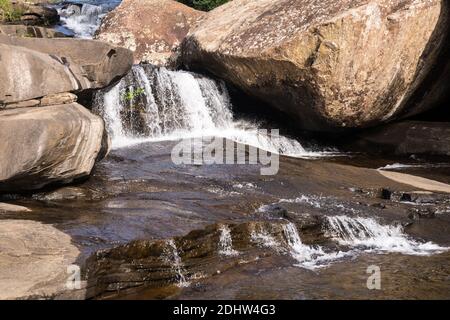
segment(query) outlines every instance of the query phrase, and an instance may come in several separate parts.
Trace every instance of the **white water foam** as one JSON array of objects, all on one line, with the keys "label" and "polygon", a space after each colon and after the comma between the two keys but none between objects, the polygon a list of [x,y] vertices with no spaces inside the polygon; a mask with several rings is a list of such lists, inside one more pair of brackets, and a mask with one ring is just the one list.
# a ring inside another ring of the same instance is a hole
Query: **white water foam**
[{"label": "white water foam", "polygon": [[[113,148],[125,147],[146,142],[178,140],[185,138],[208,137],[214,137],[225,138],[233,141],[265,150],[289,156],[304,158],[319,157],[336,154],[332,152],[319,152],[305,150],[297,140],[282,136],[277,139],[272,139],[268,136],[260,133],[258,125],[247,121],[233,119],[232,108],[227,90],[224,84],[193,73],[182,71],[170,71],[164,68],[157,68],[146,66],[134,66],[130,74],[116,85],[103,92],[99,93],[96,98],[96,108],[100,110],[105,120],[113,142]],[[134,99],[124,101],[123,96],[128,92],[142,92],[138,98],[145,103],[146,135],[138,134],[125,129],[122,123],[121,114],[133,107]]]},{"label": "white water foam", "polygon": [[279,253],[291,256],[296,262],[294,266],[311,270],[322,268],[327,266],[334,261],[345,257],[348,253],[340,252],[325,252],[321,246],[312,246],[303,244],[295,224],[288,222],[282,225],[283,242],[278,241],[271,233],[262,226],[259,226],[251,231],[251,240],[259,246],[262,247],[271,249]]},{"label": "white water foam", "polygon": [[360,212],[358,210],[349,206],[339,202],[339,200],[332,197],[327,197],[315,195],[302,195],[296,198],[288,199],[280,199],[278,203],[290,203],[305,204],[317,209],[322,209],[330,211],[335,211],[333,212],[339,211],[343,213],[348,213],[355,214]]},{"label": "white water foam", "polygon": [[87,3],[78,5],[72,4],[67,6],[59,9],[58,13],[61,17],[61,21],[65,27],[73,32],[76,37],[83,38],[92,38],[95,32],[98,28],[100,24],[102,19],[110,9],[108,6],[99,5],[95,5]]},{"label": "white water foam", "polygon": [[430,242],[420,242],[406,235],[400,225],[382,225],[372,218],[340,216],[335,216],[331,217],[327,217],[328,222],[328,226],[325,231],[326,235],[337,241],[341,244],[362,249],[366,251],[370,251],[390,253],[399,253],[409,255],[429,255],[443,252],[449,249]]},{"label": "white water foam", "polygon": [[184,270],[184,266],[180,257],[174,240],[170,239],[171,240],[166,241],[167,245],[167,249],[165,253],[163,258],[169,263],[172,265],[172,268],[176,275],[177,285],[177,286],[182,287],[187,287],[191,284],[190,283],[186,278],[183,272]]},{"label": "white water foam", "polygon": [[432,163],[413,164],[409,164],[393,163],[395,164],[391,164],[378,168],[378,170],[399,170],[411,168],[434,168],[449,167],[450,165],[450,164],[446,163],[436,163],[430,164]]},{"label": "white water foam", "polygon": [[289,255],[298,262],[294,265],[301,267],[312,270],[323,267],[327,266],[332,262],[345,256],[345,253],[341,252],[334,252],[328,253],[324,252],[323,248],[319,246],[314,246],[306,245],[302,243],[301,239],[296,226],[290,222],[283,225],[283,232],[287,243],[289,247]]},{"label": "white water foam", "polygon": [[229,256],[236,256],[240,254],[237,250],[233,249],[233,244],[231,235],[231,231],[227,225],[221,225],[220,230],[219,228],[220,234],[219,243],[218,245],[219,249],[219,253],[220,255]]},{"label": "white water foam", "polygon": [[251,241],[261,247],[268,248],[272,249],[276,251],[281,251],[282,246],[281,245],[263,226],[257,225],[257,227],[256,225],[252,231],[251,230],[250,237]]}]

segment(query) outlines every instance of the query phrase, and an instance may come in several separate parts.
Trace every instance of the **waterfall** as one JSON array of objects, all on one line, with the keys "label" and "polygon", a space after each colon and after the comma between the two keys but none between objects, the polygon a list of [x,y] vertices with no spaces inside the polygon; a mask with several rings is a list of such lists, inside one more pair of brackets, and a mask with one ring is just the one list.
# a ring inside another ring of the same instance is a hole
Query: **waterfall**
[{"label": "waterfall", "polygon": [[283,233],[285,237],[288,247],[289,253],[293,259],[297,261],[296,266],[302,267],[311,270],[326,266],[326,265],[334,260],[341,258],[346,254],[342,252],[337,252],[327,253],[319,246],[312,246],[303,244],[295,224],[289,222],[283,225]]},{"label": "waterfall", "polygon": [[[252,241],[261,247],[271,249],[281,254],[288,255],[296,261],[295,266],[312,270],[324,267],[336,260],[345,256],[349,253],[340,252],[325,252],[321,246],[311,246],[303,243],[296,227],[294,223],[290,222],[286,222],[279,225],[281,227],[271,231],[265,229],[263,225],[257,226],[251,233],[250,237]],[[281,235],[280,242],[270,233],[275,233]]]},{"label": "waterfall", "polygon": [[226,225],[222,225],[219,230],[220,231],[219,246],[219,253],[220,255],[229,256],[235,256],[239,254],[238,251],[234,250],[233,247],[232,241],[231,232],[228,226]]},{"label": "waterfall", "polygon": [[96,93],[94,105],[94,111],[104,118],[113,142],[113,148],[118,148],[144,142],[167,140],[178,140],[183,138],[204,137],[219,137],[260,148],[269,151],[292,156],[305,157],[322,156],[327,153],[320,152],[306,151],[298,141],[282,136],[278,139],[272,139],[268,136],[260,133],[256,124],[241,120],[234,119],[229,95],[224,83],[194,73],[183,71],[174,71],[149,65],[136,65],[119,83],[114,86]]},{"label": "waterfall", "polygon": [[180,287],[187,287],[191,284],[187,280],[183,272],[184,270],[184,266],[180,257],[174,240],[173,239],[166,241],[167,245],[167,249],[164,253],[163,259],[168,263],[172,264],[172,269],[176,275],[177,285]]},{"label": "waterfall", "polygon": [[119,1],[103,1],[100,0],[96,1],[75,1],[72,3],[67,5],[57,6],[56,7],[61,18],[61,21],[64,27],[72,31],[76,37],[85,38],[92,38],[92,37],[99,26],[103,17],[118,4],[121,2]]},{"label": "waterfall", "polygon": [[326,235],[338,241],[340,244],[355,247],[360,247],[368,251],[394,252],[399,253],[413,255],[425,255],[442,252],[449,249],[438,246],[438,245],[431,242],[420,242],[409,237],[404,233],[403,228],[399,225],[382,225],[372,218],[368,218],[358,217],[354,218],[342,215],[338,216],[327,217],[327,226],[325,231]]}]

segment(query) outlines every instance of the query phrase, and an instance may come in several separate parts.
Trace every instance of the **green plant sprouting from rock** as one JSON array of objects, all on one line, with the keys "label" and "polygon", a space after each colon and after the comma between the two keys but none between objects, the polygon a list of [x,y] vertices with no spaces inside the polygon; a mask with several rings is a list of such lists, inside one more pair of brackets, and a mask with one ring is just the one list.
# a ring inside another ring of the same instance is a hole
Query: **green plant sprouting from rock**
[{"label": "green plant sprouting from rock", "polygon": [[122,99],[127,102],[131,102],[135,100],[138,97],[146,93],[144,88],[138,88],[136,89],[130,89],[125,91],[122,95]]}]

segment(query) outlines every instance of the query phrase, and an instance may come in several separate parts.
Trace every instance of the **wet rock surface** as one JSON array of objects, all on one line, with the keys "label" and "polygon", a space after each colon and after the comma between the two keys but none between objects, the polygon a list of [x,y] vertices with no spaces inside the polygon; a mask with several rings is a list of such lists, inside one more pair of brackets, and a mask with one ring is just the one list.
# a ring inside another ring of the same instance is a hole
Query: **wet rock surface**
[{"label": "wet rock surface", "polygon": [[[388,286],[387,296],[419,296],[423,298],[444,296],[445,284],[438,283],[445,272],[446,253],[437,248],[449,246],[448,230],[450,223],[448,213],[436,214],[431,218],[417,220],[410,217],[411,210],[427,205],[371,196],[364,190],[390,189],[392,194],[408,194],[413,198],[417,189],[384,178],[377,171],[329,162],[282,158],[278,176],[266,177],[258,175],[258,166],[239,165],[175,166],[170,159],[171,141],[138,145],[113,151],[110,157],[97,165],[92,179],[76,186],[42,192],[33,196],[4,194],[1,201],[29,207],[33,212],[3,214],[0,219],[18,218],[49,223],[69,236],[80,251],[77,262],[82,268],[82,277],[86,284],[81,296],[95,298],[152,298],[201,297],[211,289],[211,297],[289,298],[308,297],[312,298],[333,296],[342,298],[351,296],[332,276],[334,270],[347,270],[341,280],[349,288],[365,284],[359,279],[366,275],[362,265],[373,260],[388,265],[389,273],[401,275],[399,284],[408,285],[412,269],[395,269],[406,260],[420,268],[436,267],[428,275],[432,280],[427,294],[425,282],[414,292],[395,291],[393,284]],[[282,284],[275,290],[264,290],[284,271],[297,279],[316,274],[302,290]],[[366,234],[371,236],[352,239],[352,228],[360,229],[361,223],[379,228]],[[387,237],[398,237],[399,246],[393,247],[379,238],[369,245],[376,230]],[[256,270],[264,270],[264,284],[251,290],[248,286],[260,273]],[[448,195],[440,194],[432,204],[448,208]],[[221,293],[210,288],[230,281],[235,284]],[[333,222],[346,226],[344,233],[333,231]],[[428,248],[420,243],[436,243],[436,250]],[[311,253],[311,260],[304,259],[305,252]],[[319,286],[315,294],[307,288]],[[368,290],[363,296],[375,298]],[[80,292],[72,292],[72,297],[79,297]],[[332,293],[326,294],[326,288],[332,288]]]},{"label": "wet rock surface", "polygon": [[402,121],[366,131],[360,134],[351,143],[354,147],[367,150],[370,149],[380,153],[393,153],[397,155],[409,155],[413,154],[417,155],[424,154],[429,155],[450,156],[450,123],[444,122],[431,122],[409,121]]}]

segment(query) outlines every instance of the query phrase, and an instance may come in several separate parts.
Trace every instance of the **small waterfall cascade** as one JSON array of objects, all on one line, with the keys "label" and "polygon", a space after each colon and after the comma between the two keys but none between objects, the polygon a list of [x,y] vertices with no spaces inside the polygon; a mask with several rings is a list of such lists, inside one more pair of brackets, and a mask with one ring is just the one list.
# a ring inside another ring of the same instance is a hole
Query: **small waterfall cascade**
[{"label": "small waterfall cascade", "polygon": [[302,242],[299,234],[297,228],[294,223],[289,222],[283,225],[283,233],[288,247],[289,255],[298,263],[294,265],[305,268],[313,270],[327,265],[334,260],[343,257],[345,254],[341,252],[336,252],[328,253],[323,250],[320,246],[314,246],[306,245]]},{"label": "small waterfall cascade", "polygon": [[220,229],[219,227],[220,234],[218,248],[219,246],[219,253],[220,255],[229,256],[236,256],[240,254],[237,250],[233,249],[233,244],[231,235],[231,231],[227,225],[221,225]]},{"label": "small waterfall cascade", "polygon": [[347,253],[339,252],[325,252],[322,247],[307,245],[302,242],[300,235],[296,226],[294,223],[288,221],[278,224],[279,228],[269,230],[265,227],[261,225],[256,227],[251,233],[251,241],[261,247],[268,248],[284,255],[288,255],[296,261],[295,266],[312,270],[324,267],[336,260],[344,257]]},{"label": "small waterfall cascade", "polygon": [[91,1],[75,1],[69,4],[56,7],[60,16],[63,26],[73,32],[76,37],[83,38],[92,38],[95,32],[98,28],[100,26],[101,20],[107,13],[120,3],[120,1],[108,1],[95,0]]},{"label": "small waterfall cascade", "polygon": [[94,103],[94,111],[104,118],[113,142],[113,148],[119,148],[144,142],[200,137],[220,137],[273,152],[293,156],[305,157],[324,156],[323,152],[306,151],[298,141],[282,136],[276,139],[271,139],[269,135],[263,134],[259,130],[258,125],[246,121],[234,119],[229,94],[224,83],[194,73],[183,71],[174,71],[150,65],[135,65],[127,76],[114,86],[97,92]]},{"label": "small waterfall cascade", "polygon": [[403,230],[402,226],[398,225],[382,225],[373,218],[357,217],[342,216],[335,216],[327,217],[327,226],[325,230],[325,234],[343,245],[355,247],[361,247],[367,250],[371,250],[389,252],[393,252],[412,255],[425,255],[442,252],[449,249],[440,246],[431,242],[420,242],[406,235]]},{"label": "small waterfall cascade", "polygon": [[165,250],[163,258],[167,263],[171,264],[172,268],[176,275],[177,285],[180,287],[187,287],[191,284],[186,278],[184,274],[184,269],[185,269],[180,256],[174,240],[171,239],[166,242],[167,244],[166,250]]}]

